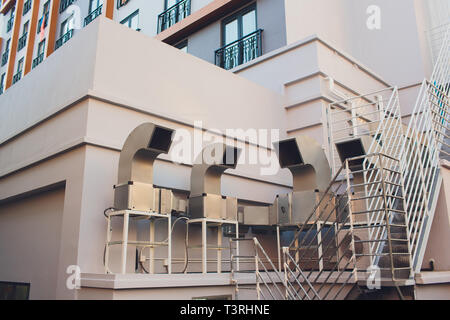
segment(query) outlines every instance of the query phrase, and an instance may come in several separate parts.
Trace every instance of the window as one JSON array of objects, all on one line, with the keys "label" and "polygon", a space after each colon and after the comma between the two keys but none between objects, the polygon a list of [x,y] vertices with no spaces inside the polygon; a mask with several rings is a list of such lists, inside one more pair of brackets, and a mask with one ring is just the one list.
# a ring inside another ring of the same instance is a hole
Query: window
[{"label": "window", "polygon": [[8,21],[7,22],[7,32],[10,32],[13,26],[14,22],[14,17],[15,9],[15,5],[10,11],[10,17]]},{"label": "window", "polygon": [[253,5],[248,7],[236,14],[228,18],[223,21],[223,29],[222,44],[223,46],[227,45],[244,37],[256,31],[257,30],[256,15],[256,7],[257,6]]},{"label": "window", "polygon": [[91,13],[101,6],[102,4],[103,6],[103,0],[89,0],[89,13]]},{"label": "window", "polygon": [[45,39],[39,43],[38,48],[38,56],[42,55],[44,54],[45,46]]},{"label": "window", "polygon": [[29,25],[29,21],[25,22],[25,23],[23,27],[23,30],[22,35],[24,35],[28,33]]},{"label": "window", "polygon": [[29,298],[30,284],[26,283],[18,283],[4,282],[0,282],[0,300],[28,300]]},{"label": "window", "polygon": [[163,13],[158,16],[158,33],[163,31],[190,15],[191,11],[191,0],[165,0],[164,5],[165,9]]},{"label": "window", "polygon": [[130,0],[117,0],[117,8],[119,9],[121,7],[126,5],[129,1]]},{"label": "window", "polygon": [[183,0],[165,0],[165,10],[166,10],[173,6],[179,2]]},{"label": "window", "polygon": [[71,30],[74,28],[74,16],[73,14],[61,24],[60,35],[60,37],[64,36],[66,34]]},{"label": "window", "polygon": [[17,74],[21,74],[23,70],[24,58],[21,58],[18,63],[17,70]]},{"label": "window", "polygon": [[175,47],[182,51],[186,53],[188,52],[188,40],[183,40],[183,41],[175,45]]},{"label": "window", "polygon": [[231,69],[239,65],[252,60],[262,55],[262,30],[257,29],[256,5],[254,4],[247,7],[222,21],[222,47],[215,52],[216,65],[226,69]]},{"label": "window", "polygon": [[0,94],[2,94],[4,90],[4,85],[6,74],[7,73],[3,73],[0,78]]},{"label": "window", "polygon": [[139,10],[137,10],[129,16],[123,20],[122,19],[121,24],[123,24],[134,30],[140,31],[139,26]]},{"label": "window", "polygon": [[27,14],[30,10],[32,6],[32,0],[26,0],[24,3],[23,12],[23,16]]},{"label": "window", "polygon": [[18,52],[26,46],[27,37],[29,26],[29,21],[28,21],[23,25],[22,36],[19,38],[18,43]]}]

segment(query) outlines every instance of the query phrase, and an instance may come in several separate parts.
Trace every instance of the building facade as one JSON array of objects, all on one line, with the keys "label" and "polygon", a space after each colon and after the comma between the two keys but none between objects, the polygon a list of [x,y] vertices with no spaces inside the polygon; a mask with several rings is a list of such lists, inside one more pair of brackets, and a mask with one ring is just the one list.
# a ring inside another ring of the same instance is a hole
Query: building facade
[{"label": "building facade", "polygon": [[[123,221],[119,219],[108,226],[118,231],[107,242],[116,241],[106,259],[107,222],[101,212],[113,206],[121,151],[130,132],[143,123],[153,123],[190,137],[192,147],[181,161],[176,137],[169,153],[155,160],[153,184],[176,194],[190,195],[195,157],[211,142],[218,141],[243,149],[240,163],[223,174],[220,196],[236,198],[238,207],[265,211],[280,195],[294,192],[296,180],[284,166],[272,143],[306,135],[314,139],[329,162],[332,186],[342,181],[332,179],[346,160],[340,161],[335,147],[340,127],[331,128],[333,110],[360,100],[379,103],[366,114],[380,113],[383,104],[390,114],[396,113],[405,137],[417,113],[417,97],[423,94],[423,79],[436,79],[436,70],[445,75],[445,32],[450,22],[449,1],[401,0],[320,0],[167,0],[155,1],[133,0],[3,0],[0,10],[0,111],[0,285],[32,299],[145,299],[262,298],[259,291],[237,294],[237,283],[256,288],[254,275],[230,280],[234,275],[231,252],[223,247],[232,238],[233,228],[215,229],[218,223],[203,227],[188,215],[172,216],[173,227],[164,220],[148,226],[145,221],[131,224],[127,238],[131,244],[123,255]],[[421,227],[409,227],[408,237],[418,232],[420,246],[411,240],[409,268],[414,269],[406,280],[400,282],[405,296],[419,299],[450,298],[450,252],[441,246],[450,237],[449,166],[445,148],[448,119],[444,115],[442,151],[437,182],[433,186],[429,218],[417,218]],[[257,238],[264,248],[273,275],[282,269],[282,247],[289,246],[296,224],[265,223],[265,228],[249,227],[236,211],[242,235],[250,239]],[[142,244],[132,249],[132,242],[147,241],[149,227],[156,234],[148,241],[165,238],[170,229],[171,249]],[[367,121],[366,116],[349,109],[350,118],[337,120],[348,124],[354,139],[361,134],[354,119]],[[335,295],[340,299],[355,297],[358,280],[338,281],[344,289]],[[397,298],[392,282],[381,290],[383,298]],[[262,291],[266,293],[278,286],[288,291],[280,278]],[[201,242],[200,249],[187,247],[188,223],[191,231],[190,242]],[[442,96],[448,95],[446,82],[434,83]],[[380,116],[370,124],[385,123],[387,116]],[[333,272],[322,265],[319,253],[319,271]],[[402,195],[406,198],[408,181],[405,177]],[[203,240],[216,245],[219,249],[208,249]],[[335,263],[341,273],[346,271],[339,260]],[[76,288],[67,285],[73,274]],[[333,293],[333,284],[321,281]],[[241,252],[252,252],[242,244]],[[439,109],[447,103],[438,101]],[[259,160],[251,162],[254,153]]]}]

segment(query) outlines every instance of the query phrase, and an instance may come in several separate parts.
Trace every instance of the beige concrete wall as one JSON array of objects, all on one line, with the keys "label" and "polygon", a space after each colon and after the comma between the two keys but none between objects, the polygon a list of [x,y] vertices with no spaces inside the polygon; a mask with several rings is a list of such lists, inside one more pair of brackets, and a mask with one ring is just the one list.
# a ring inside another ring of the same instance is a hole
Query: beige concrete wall
[{"label": "beige concrete wall", "polygon": [[[313,34],[317,34],[337,47],[353,56],[371,69],[375,70],[389,82],[401,86],[408,85],[420,81],[431,73],[429,56],[426,52],[427,43],[424,34],[427,27],[420,16],[424,14],[422,6],[429,1],[421,0],[400,0],[396,1],[386,0],[321,0],[317,1],[301,0],[285,0],[288,45]],[[369,17],[365,10],[371,5],[377,5],[381,11],[381,28],[373,30],[367,29],[366,22]]]},{"label": "beige concrete wall", "polygon": [[417,300],[450,300],[450,284],[448,283],[441,283],[443,284],[423,285],[417,285],[415,291]]},{"label": "beige concrete wall", "polygon": [[432,224],[425,254],[423,260],[422,268],[428,269],[430,260],[434,260],[434,266],[436,271],[450,271],[450,252],[448,245],[450,242],[450,169],[445,167],[441,167],[441,172],[443,176],[443,181],[440,192],[434,217]]},{"label": "beige concrete wall", "polygon": [[6,204],[0,204],[0,281],[30,283],[30,299],[53,299],[57,297],[56,290],[59,253],[61,238],[61,226],[64,203],[64,189],[59,189],[54,191],[50,191],[24,199],[19,200]]},{"label": "beige concrete wall", "polygon": [[[107,224],[101,212],[112,204],[113,194],[112,186],[117,182],[117,167],[119,152],[129,132],[141,123],[150,121],[176,129],[184,128],[192,133],[194,120],[203,120],[204,128],[285,128],[285,117],[275,106],[284,104],[281,95],[202,61],[103,18],[99,18],[42,63],[42,67],[36,69],[0,98],[0,105],[8,122],[3,122],[0,131],[0,201],[60,182],[66,182],[63,208],[60,214],[60,234],[59,251],[56,257],[56,283],[48,283],[47,289],[58,298],[75,298],[75,291],[66,289],[66,268],[71,265],[78,265],[83,272],[104,273],[102,259]],[[260,178],[258,166],[244,165],[231,175],[224,177],[223,193],[250,199],[271,202],[276,194],[289,191],[290,175],[283,174]],[[157,160],[155,182],[162,186],[189,189],[190,163],[177,165]],[[175,238],[174,252],[178,260],[184,259],[182,245],[183,234],[181,229]],[[134,271],[135,252],[130,247],[129,256],[130,273]],[[265,147],[243,143],[250,148],[273,152]],[[138,238],[137,227],[132,227],[129,239]],[[30,252],[25,258],[31,260],[41,259]],[[14,250],[8,249],[4,254],[9,257],[14,257]],[[9,217],[5,223],[14,223],[14,217]],[[270,147],[270,140],[260,143]],[[40,268],[36,272],[37,276],[45,271]],[[198,262],[193,268],[199,270]]]}]

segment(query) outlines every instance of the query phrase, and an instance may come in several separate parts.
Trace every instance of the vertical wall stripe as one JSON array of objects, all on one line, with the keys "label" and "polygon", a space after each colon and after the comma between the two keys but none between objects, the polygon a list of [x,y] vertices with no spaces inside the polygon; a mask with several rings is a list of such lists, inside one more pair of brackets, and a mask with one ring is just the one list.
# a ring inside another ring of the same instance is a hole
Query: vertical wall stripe
[{"label": "vertical wall stripe", "polygon": [[48,36],[47,49],[46,58],[54,52],[56,37],[57,26],[59,9],[60,4],[60,0],[53,0],[50,15],[49,33]]},{"label": "vertical wall stripe", "polygon": [[33,54],[37,30],[39,9],[40,4],[40,0],[33,0],[32,16],[30,24],[29,37],[28,41],[27,48],[25,63],[25,67],[24,74],[26,74],[31,70],[33,58]]},{"label": "vertical wall stripe", "polygon": [[113,19],[114,9],[114,0],[107,0],[106,7],[106,11],[105,16],[110,19]]},{"label": "vertical wall stripe", "polygon": [[12,85],[12,81],[14,73],[15,61],[17,51],[19,35],[23,10],[24,0],[18,0],[16,4],[15,16],[14,20],[13,31],[11,39],[10,53],[9,58],[6,79],[6,83],[5,88],[8,89]]}]

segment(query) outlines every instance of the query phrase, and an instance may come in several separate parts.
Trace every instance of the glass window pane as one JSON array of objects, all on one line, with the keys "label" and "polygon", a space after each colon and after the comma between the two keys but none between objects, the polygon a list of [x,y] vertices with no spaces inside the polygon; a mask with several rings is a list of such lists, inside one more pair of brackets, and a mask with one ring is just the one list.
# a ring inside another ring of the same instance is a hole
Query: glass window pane
[{"label": "glass window pane", "polygon": [[254,10],[245,14],[242,18],[242,32],[243,32],[242,36],[245,36],[255,31],[256,31],[256,11]]},{"label": "glass window pane", "polygon": [[166,9],[167,9],[171,7],[177,3],[179,1],[175,0],[167,0],[167,4]]},{"label": "glass window pane", "polygon": [[140,16],[136,15],[131,18],[130,27],[135,30],[139,29],[138,28],[139,21],[139,17]]},{"label": "glass window pane", "polygon": [[225,25],[225,45],[226,45],[237,40],[238,40],[239,36],[238,31],[238,23],[237,19]]}]

